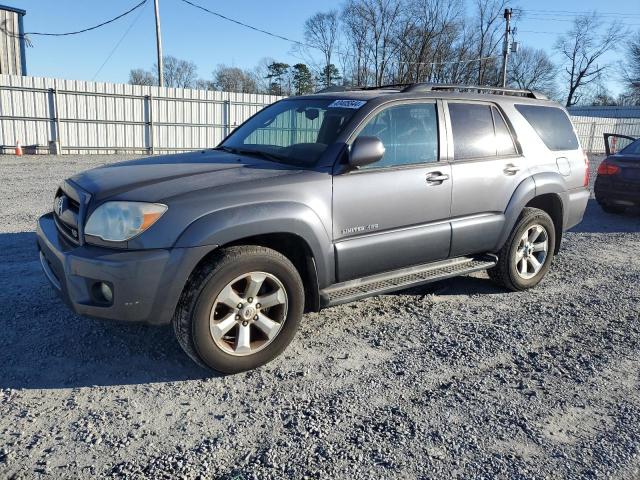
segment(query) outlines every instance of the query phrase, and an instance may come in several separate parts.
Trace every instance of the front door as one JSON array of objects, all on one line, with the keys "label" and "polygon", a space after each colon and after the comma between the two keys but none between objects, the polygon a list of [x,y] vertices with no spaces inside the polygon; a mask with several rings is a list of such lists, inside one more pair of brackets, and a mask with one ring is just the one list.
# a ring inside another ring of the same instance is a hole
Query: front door
[{"label": "front door", "polygon": [[337,277],[339,282],[409,266],[448,258],[450,243],[450,227],[449,220],[452,182],[450,165],[439,161],[439,131],[436,101],[398,104],[384,108],[372,116],[357,135],[376,136],[383,142],[386,152],[379,162],[334,176],[333,209],[333,233],[335,248]]}]

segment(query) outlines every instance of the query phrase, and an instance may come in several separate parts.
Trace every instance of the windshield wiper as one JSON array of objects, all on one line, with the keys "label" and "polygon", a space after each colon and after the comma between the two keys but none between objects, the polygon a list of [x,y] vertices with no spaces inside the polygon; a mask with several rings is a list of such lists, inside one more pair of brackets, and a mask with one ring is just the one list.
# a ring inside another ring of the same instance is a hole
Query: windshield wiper
[{"label": "windshield wiper", "polygon": [[251,155],[260,157],[270,161],[281,163],[286,163],[286,157],[281,156],[257,150],[245,149],[241,149],[233,147],[224,146],[220,146],[215,148],[221,150],[231,153],[243,155]]}]

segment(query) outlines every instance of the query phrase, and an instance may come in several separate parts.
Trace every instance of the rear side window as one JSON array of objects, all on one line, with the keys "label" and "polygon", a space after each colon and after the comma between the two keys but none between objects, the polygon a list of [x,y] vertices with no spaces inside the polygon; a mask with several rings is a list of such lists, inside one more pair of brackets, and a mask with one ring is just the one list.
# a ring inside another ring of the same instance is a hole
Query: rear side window
[{"label": "rear side window", "polygon": [[449,103],[448,105],[452,127],[454,146],[454,156],[456,160],[491,157],[517,154],[513,139],[503,118],[496,108],[488,105],[469,103]]},{"label": "rear side window", "polygon": [[517,154],[514,142],[510,132],[502,116],[495,107],[492,107],[492,112],[494,121],[495,129],[497,155],[500,156],[513,155]]},{"label": "rear side window", "polygon": [[478,104],[450,103],[448,105],[452,127],[454,146],[455,160],[492,156],[496,154],[493,121],[490,106]]},{"label": "rear side window", "polygon": [[526,105],[520,104],[514,106],[531,125],[548,148],[553,151],[568,150],[574,150],[579,148],[579,144],[567,114],[561,108],[533,105]]}]

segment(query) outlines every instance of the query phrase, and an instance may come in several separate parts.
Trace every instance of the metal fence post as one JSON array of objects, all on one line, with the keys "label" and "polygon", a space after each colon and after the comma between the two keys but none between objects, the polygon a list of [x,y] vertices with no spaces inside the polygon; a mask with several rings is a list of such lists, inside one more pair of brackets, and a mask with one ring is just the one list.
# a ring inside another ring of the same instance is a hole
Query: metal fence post
[{"label": "metal fence post", "polygon": [[54,99],[55,118],[56,126],[56,137],[55,141],[57,145],[56,151],[56,155],[62,155],[63,153],[62,148],[63,146],[61,132],[61,126],[59,108],[58,96],[58,92],[56,88],[53,88],[52,91]]},{"label": "metal fence post", "polygon": [[594,120],[591,125],[589,136],[590,137],[589,144],[588,153],[593,153],[594,142],[596,126],[596,122]]},{"label": "metal fence post", "polygon": [[153,112],[153,98],[152,94],[148,94],[146,98],[148,105],[148,121],[147,123],[149,131],[149,148],[151,155],[155,155],[154,140],[154,135]]},{"label": "metal fence post", "polygon": [[224,135],[225,137],[229,135],[231,128],[231,101],[232,100],[228,99],[224,101],[225,115],[225,131]]}]

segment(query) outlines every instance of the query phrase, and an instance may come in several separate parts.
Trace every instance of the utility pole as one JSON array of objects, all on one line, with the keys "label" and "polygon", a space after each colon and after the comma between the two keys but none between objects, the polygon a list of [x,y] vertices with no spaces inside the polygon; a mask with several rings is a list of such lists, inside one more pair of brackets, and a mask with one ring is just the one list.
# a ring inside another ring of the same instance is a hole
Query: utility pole
[{"label": "utility pole", "polygon": [[157,58],[158,76],[159,86],[162,87],[164,86],[163,70],[163,57],[162,48],[161,31],[159,9],[159,0],[154,0],[155,8],[156,37],[157,47]]},{"label": "utility pole", "polygon": [[501,79],[501,86],[505,88],[507,81],[506,83],[508,61],[509,47],[509,36],[511,32],[510,25],[510,21],[513,9],[509,8],[504,10],[504,17],[506,21],[506,26],[503,47],[503,59]]}]

